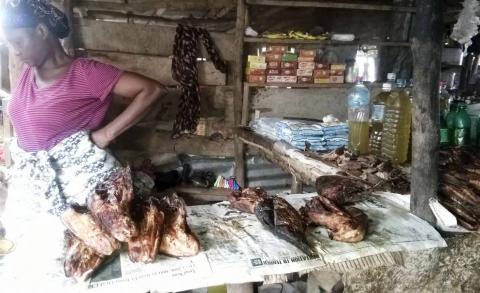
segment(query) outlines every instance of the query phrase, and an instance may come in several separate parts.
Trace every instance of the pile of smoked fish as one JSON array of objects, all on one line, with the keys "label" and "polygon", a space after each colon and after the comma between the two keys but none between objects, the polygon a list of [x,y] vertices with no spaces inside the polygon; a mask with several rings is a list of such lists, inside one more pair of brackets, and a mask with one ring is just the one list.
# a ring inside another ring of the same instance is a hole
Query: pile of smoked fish
[{"label": "pile of smoked fish", "polygon": [[68,230],[65,234],[66,253],[64,267],[66,276],[82,280],[86,279],[110,256],[115,254],[121,247],[123,242],[127,246],[130,259],[134,262],[141,262],[146,263],[153,262],[159,253],[177,257],[196,255],[201,249],[198,239],[188,226],[185,202],[173,192],[166,192],[162,194],[143,196],[134,196],[131,172],[130,168],[124,168],[96,188],[95,192],[88,198],[86,206],[72,206],[62,216],[62,220]]},{"label": "pile of smoked fish", "polygon": [[341,148],[326,154],[317,155],[320,160],[334,167],[336,167],[342,170],[343,175],[350,177],[358,178],[363,180],[375,187],[375,190],[389,191],[395,193],[402,194],[406,194],[410,193],[410,180],[405,172],[388,161],[382,160],[373,155],[359,156],[354,156],[347,152],[342,148]]},{"label": "pile of smoked fish", "polygon": [[460,225],[469,230],[478,230],[480,226],[480,153],[473,149],[464,148],[460,149],[455,149],[441,150],[439,156],[439,163],[440,167],[439,174],[439,201],[451,212],[456,216]]}]

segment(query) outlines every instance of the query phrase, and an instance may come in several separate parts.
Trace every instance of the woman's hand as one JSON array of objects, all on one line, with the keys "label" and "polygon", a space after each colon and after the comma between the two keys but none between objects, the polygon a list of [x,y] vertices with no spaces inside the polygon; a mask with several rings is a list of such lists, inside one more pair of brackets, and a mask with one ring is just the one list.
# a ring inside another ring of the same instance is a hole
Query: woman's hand
[{"label": "woman's hand", "polygon": [[109,137],[104,129],[100,129],[95,131],[94,130],[91,134],[91,137],[90,137],[93,143],[98,147],[102,149],[104,149],[110,144],[112,140]]}]

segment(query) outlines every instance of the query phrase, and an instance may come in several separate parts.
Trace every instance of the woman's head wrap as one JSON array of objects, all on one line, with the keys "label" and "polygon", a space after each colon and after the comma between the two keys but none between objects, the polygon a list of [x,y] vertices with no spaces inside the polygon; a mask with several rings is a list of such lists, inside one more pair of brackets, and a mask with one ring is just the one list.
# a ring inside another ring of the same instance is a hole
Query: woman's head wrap
[{"label": "woman's head wrap", "polygon": [[34,27],[40,23],[44,23],[55,36],[60,39],[67,37],[70,31],[70,29],[67,16],[61,11],[46,0],[7,0],[3,8],[2,19],[2,23],[1,24],[3,28],[21,28]]}]

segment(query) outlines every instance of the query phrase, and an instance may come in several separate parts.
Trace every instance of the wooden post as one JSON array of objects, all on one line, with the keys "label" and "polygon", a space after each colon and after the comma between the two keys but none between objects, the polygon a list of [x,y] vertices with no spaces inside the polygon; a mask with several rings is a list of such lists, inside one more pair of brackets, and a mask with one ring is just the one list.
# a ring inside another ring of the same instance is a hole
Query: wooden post
[{"label": "wooden post", "polygon": [[416,4],[417,10],[413,35],[413,43],[412,47],[414,62],[414,77],[413,120],[411,188],[412,192],[411,203],[411,211],[416,215],[434,224],[434,217],[429,206],[429,198],[437,198],[438,180],[438,159],[439,137],[439,113],[438,90],[441,66],[442,43],[443,31],[442,1],[434,0],[417,0]]},{"label": "wooden post", "polygon": [[[237,4],[237,8],[235,44],[234,77],[234,120],[235,126],[241,125],[242,107],[243,73],[243,63],[245,23],[245,14],[246,10],[245,5],[245,0],[238,0]],[[245,148],[243,143],[236,136],[235,141],[235,176],[238,183],[241,187],[245,187]]]},{"label": "wooden post", "polygon": [[250,88],[246,83],[243,90],[243,101],[242,99],[243,104],[241,116],[241,126],[248,126],[250,115],[249,116],[250,98]]},{"label": "wooden post", "polygon": [[230,293],[253,293],[254,291],[253,283],[245,283],[243,284],[227,284],[227,292]]},{"label": "wooden post", "polygon": [[293,173],[292,175],[291,192],[291,194],[298,194],[303,192],[303,184]]},{"label": "wooden post", "polygon": [[0,66],[1,64],[0,71],[0,88],[9,92],[10,92],[10,86],[9,65],[9,50],[7,46],[5,45],[1,45],[0,48]]},{"label": "wooden post", "polygon": [[72,18],[73,18],[73,0],[63,0],[62,3],[62,8],[63,12],[67,15],[70,28],[70,34],[64,39],[63,40],[63,46],[65,50],[68,55],[73,57],[75,53],[75,48],[73,40],[73,32],[74,34]]}]

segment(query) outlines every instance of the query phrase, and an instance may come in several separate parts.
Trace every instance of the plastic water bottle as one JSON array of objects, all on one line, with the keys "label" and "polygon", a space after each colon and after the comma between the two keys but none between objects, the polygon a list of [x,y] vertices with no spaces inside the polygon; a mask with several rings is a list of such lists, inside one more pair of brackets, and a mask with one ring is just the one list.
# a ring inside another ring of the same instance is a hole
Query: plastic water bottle
[{"label": "plastic water bottle", "polygon": [[408,155],[410,143],[411,130],[412,106],[410,98],[406,90],[401,88],[398,90],[393,91],[387,101],[386,105],[384,121],[384,128],[382,136],[382,155],[390,160],[395,164],[404,164],[408,159]]},{"label": "plastic water bottle", "polygon": [[385,109],[385,105],[388,98],[391,90],[391,86],[388,82],[382,85],[382,92],[375,96],[373,100],[373,104],[371,116],[371,126],[369,148],[371,154],[377,155],[381,155],[381,142],[383,129],[383,125]]},{"label": "plastic water bottle", "polygon": [[348,114],[349,136],[349,141],[348,148],[351,153],[355,155],[367,154],[369,147],[369,129],[370,107],[370,92],[359,80],[354,87],[348,92]]}]

